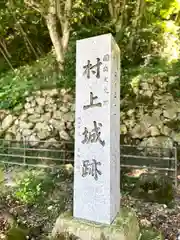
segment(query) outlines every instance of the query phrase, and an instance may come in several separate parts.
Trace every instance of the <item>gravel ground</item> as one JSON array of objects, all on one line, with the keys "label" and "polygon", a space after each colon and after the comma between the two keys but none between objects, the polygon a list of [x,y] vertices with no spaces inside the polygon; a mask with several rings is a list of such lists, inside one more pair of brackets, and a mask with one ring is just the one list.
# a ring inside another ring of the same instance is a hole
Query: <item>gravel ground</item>
[{"label": "gravel ground", "polygon": [[[180,229],[180,189],[178,194],[178,191],[175,200],[171,207],[164,204],[160,204],[156,203],[146,202],[141,199],[137,199],[126,193],[126,194],[122,196],[121,203],[122,207],[126,207],[134,209],[138,217],[140,225],[144,227],[150,227],[162,232],[164,239],[170,240],[177,239],[176,237]],[[3,199],[2,200],[0,196],[0,239],[5,239],[4,233],[7,230],[11,220],[8,215],[2,214],[5,212],[11,212],[9,213],[17,212],[21,219],[30,224],[30,225],[35,224],[35,227],[46,224],[50,221],[47,217],[47,210],[51,212],[53,211],[57,214],[59,206],[59,202],[55,203],[56,201],[48,207],[47,206],[42,216],[42,211],[38,212],[36,208],[29,208],[26,206],[24,206],[18,202],[13,201],[10,199]],[[67,189],[71,189],[71,196],[72,194],[72,183],[67,183],[71,185],[63,186],[65,193]],[[60,195],[61,191],[55,190],[55,194],[53,199],[58,199]],[[52,217],[52,225],[56,216]],[[43,226],[43,230],[47,231],[46,230],[47,226]],[[72,203],[71,206],[68,207],[68,209],[72,207]],[[70,199],[71,204],[73,199]],[[67,205],[67,198],[66,203]]]}]

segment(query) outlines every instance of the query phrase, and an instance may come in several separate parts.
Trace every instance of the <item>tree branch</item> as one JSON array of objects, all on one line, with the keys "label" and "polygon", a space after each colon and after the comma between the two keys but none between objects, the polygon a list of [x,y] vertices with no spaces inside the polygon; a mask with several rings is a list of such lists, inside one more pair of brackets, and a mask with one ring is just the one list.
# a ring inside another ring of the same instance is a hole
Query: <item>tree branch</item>
[{"label": "tree branch", "polygon": [[66,51],[68,45],[70,33],[70,22],[72,11],[72,0],[56,0],[57,14],[59,20],[61,25],[62,34],[62,38],[61,40],[64,52],[65,51]]},{"label": "tree branch", "polygon": [[36,2],[33,0],[24,0],[24,3],[28,6],[32,8],[38,12],[42,14],[42,10],[41,5]]}]

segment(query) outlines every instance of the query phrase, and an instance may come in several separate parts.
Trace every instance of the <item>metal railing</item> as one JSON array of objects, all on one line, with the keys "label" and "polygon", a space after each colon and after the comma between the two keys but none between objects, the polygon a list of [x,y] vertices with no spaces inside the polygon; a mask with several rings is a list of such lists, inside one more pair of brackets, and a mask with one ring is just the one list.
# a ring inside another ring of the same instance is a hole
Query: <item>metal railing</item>
[{"label": "metal railing", "polygon": [[120,156],[121,158],[121,167],[128,168],[140,169],[144,169],[164,172],[165,175],[166,173],[169,177],[173,178],[176,188],[177,186],[177,149],[176,147],[170,148],[172,149],[166,148],[155,147],[141,146],[122,145],[120,146],[121,152]]},{"label": "metal railing", "polygon": [[[55,142],[41,141],[35,142],[17,141],[13,140],[9,141],[8,140],[0,139],[0,162],[6,164],[26,166],[52,168],[57,167],[62,164],[74,162],[74,142],[62,141],[64,142]],[[163,148],[143,146],[121,145],[120,148],[121,167],[124,168],[145,169],[149,170],[164,171],[168,176],[173,177],[176,187],[177,185],[177,148],[173,147],[172,149],[167,148]]]},{"label": "metal railing", "polygon": [[34,141],[30,142],[22,141],[17,141],[11,140],[11,141],[0,139],[0,162],[5,164],[20,165],[26,165],[34,167],[52,167],[71,162],[71,164],[74,160],[74,143],[72,142],[57,142],[37,141],[39,142]]}]

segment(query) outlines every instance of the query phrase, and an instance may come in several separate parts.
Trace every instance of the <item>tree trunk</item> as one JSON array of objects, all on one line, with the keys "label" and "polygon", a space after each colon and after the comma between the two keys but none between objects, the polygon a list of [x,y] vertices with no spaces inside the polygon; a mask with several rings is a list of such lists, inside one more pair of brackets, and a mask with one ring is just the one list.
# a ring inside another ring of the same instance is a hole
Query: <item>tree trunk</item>
[{"label": "tree trunk", "polygon": [[128,0],[121,0],[123,1],[117,0],[109,0],[109,5],[108,3],[109,8],[109,12],[111,17],[112,22],[115,28],[116,33],[116,37],[115,37],[117,42],[118,42],[122,39],[124,27],[124,19],[126,15],[126,1]]},{"label": "tree trunk", "polygon": [[49,31],[49,32],[52,43],[54,47],[57,61],[59,65],[61,71],[65,70],[64,69],[64,52],[63,48],[60,34],[57,28],[57,19],[55,14],[49,13],[45,16],[46,23]]},{"label": "tree trunk", "polygon": [[135,40],[137,28],[140,23],[142,17],[144,12],[145,6],[145,1],[143,0],[137,0],[136,8],[135,10],[135,14],[134,18],[132,22],[132,30],[128,48],[130,52],[133,52],[133,45]]}]

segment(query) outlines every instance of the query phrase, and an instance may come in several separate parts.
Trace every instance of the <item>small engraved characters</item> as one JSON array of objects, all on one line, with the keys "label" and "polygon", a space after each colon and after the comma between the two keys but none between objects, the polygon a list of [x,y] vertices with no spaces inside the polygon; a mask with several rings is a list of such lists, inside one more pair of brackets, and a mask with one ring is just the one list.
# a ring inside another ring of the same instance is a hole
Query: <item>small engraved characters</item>
[{"label": "small engraved characters", "polygon": [[102,105],[102,103],[98,102],[100,103],[94,103],[95,100],[99,98],[97,96],[93,96],[93,94],[94,93],[90,92],[90,104],[83,106],[83,109],[86,110],[93,107],[101,107]]},{"label": "small engraved characters", "polygon": [[108,82],[108,77],[105,77],[104,80],[104,82]]},{"label": "small engraved characters", "polygon": [[103,61],[109,61],[109,57],[110,59],[109,54],[105,54],[103,58]]},{"label": "small engraved characters", "polygon": [[100,128],[101,126],[102,128],[102,123],[98,123],[98,125],[96,121],[93,121],[94,125],[94,127],[91,132],[87,129],[87,127],[84,128],[84,133],[83,131],[84,139],[82,141],[83,144],[87,144],[91,142],[92,143],[96,143],[98,140],[103,147],[105,146],[105,141],[100,138],[101,133]]},{"label": "small engraved characters", "polygon": [[94,159],[93,158],[91,163],[89,160],[84,160],[83,162],[82,173],[82,177],[86,177],[87,175],[91,175],[96,181],[98,180],[98,176],[102,174],[102,173],[99,169],[98,171],[98,166],[102,165],[100,164],[102,163],[98,162]]},{"label": "small engraved characters", "polygon": [[103,72],[108,72],[108,66],[106,64],[103,69]]},{"label": "small engraved characters", "polygon": [[90,77],[90,72],[92,72],[92,74],[96,74],[96,78],[100,78],[100,66],[102,65],[102,61],[101,63],[100,58],[97,58],[97,63],[94,65],[91,64],[90,60],[87,61],[87,65],[83,66],[84,70],[85,68],[84,74],[88,74],[87,75],[88,80]]},{"label": "small engraved characters", "polygon": [[104,87],[104,92],[108,94],[109,92],[107,86]]}]

